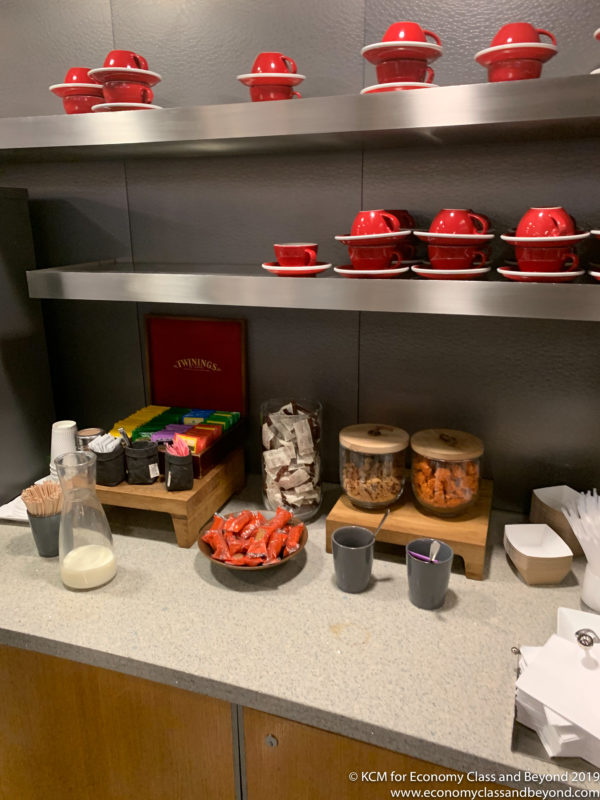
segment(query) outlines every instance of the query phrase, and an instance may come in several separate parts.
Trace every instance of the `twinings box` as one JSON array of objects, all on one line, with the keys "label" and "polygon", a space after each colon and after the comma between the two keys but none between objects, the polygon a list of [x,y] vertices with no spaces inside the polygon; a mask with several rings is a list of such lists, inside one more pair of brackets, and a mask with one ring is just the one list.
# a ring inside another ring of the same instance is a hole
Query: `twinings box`
[{"label": "twinings box", "polygon": [[203,475],[243,442],[246,428],[247,395],[246,390],[246,333],[244,320],[237,320],[146,315],[145,321],[148,392],[152,402],[158,406],[175,406],[193,409],[214,409],[240,412],[240,420],[222,432],[221,436],[203,452],[193,456],[195,478]]}]

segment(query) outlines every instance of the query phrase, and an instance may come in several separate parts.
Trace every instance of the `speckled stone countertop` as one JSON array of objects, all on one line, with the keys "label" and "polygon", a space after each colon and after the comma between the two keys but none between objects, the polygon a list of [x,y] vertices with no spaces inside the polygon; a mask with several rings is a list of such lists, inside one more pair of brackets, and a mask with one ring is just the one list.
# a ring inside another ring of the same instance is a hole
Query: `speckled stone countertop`
[{"label": "speckled stone countertop", "polygon": [[[520,726],[515,740],[513,718],[516,661],[511,646],[542,644],[555,629],[558,606],[580,608],[580,585],[584,564],[580,558],[560,587],[528,588],[510,566],[500,542],[504,521],[520,521],[515,515],[494,514],[484,581],[467,580],[461,572],[453,572],[445,607],[435,612],[422,611],[409,604],[404,557],[387,551],[375,559],[370,590],[358,595],[343,594],[334,584],[332,556],[325,552],[324,519],[309,525],[309,540],[304,553],[282,568],[239,574],[209,562],[196,547],[187,550],[176,547],[168,516],[110,508],[119,571],[113,582],[95,591],[80,594],[63,588],[56,559],[38,558],[28,525],[0,524],[0,643],[26,648],[132,674],[225,699],[458,769],[500,773],[523,771],[546,774],[564,771],[566,760],[555,763],[537,757],[541,751],[536,736]],[[257,484],[253,481],[226,509],[259,508]]]}]

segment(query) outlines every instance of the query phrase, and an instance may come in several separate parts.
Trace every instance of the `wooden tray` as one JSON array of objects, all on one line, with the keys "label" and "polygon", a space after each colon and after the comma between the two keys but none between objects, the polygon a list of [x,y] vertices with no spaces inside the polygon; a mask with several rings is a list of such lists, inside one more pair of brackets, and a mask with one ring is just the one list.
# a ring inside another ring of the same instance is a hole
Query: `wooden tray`
[{"label": "wooden tray", "polygon": [[[395,544],[404,545],[416,538],[435,538],[447,543],[464,561],[466,577],[482,581],[493,488],[493,481],[481,480],[480,491],[478,502],[463,515],[447,518],[436,517],[417,508],[408,485],[405,489],[405,499],[403,503],[394,507],[378,535],[378,541]],[[326,522],[326,551],[331,553],[331,536],[336,529],[346,525],[358,525],[374,531],[382,517],[383,510],[364,510],[353,505],[346,495],[342,495],[328,516]]]},{"label": "wooden tray", "polygon": [[177,492],[167,492],[162,475],[154,484],[140,485],[131,485],[124,482],[114,487],[96,485],[96,493],[101,503],[114,506],[162,512],[171,515],[177,542],[180,547],[189,547],[196,542],[199,530],[219,508],[223,506],[232,495],[243,487],[245,480],[243,448],[238,448],[200,478],[195,478],[193,489]]}]

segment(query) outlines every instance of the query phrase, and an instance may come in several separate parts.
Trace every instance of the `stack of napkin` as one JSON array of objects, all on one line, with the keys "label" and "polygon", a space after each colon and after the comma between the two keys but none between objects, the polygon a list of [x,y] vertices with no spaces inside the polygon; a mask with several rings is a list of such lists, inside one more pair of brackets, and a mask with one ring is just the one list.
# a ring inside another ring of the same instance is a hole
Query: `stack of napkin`
[{"label": "stack of napkin", "polygon": [[[536,731],[549,757],[579,757],[585,759],[595,766],[600,768],[600,644],[585,650],[576,642],[552,635],[543,647],[522,647],[520,661],[521,674],[516,683],[516,698],[517,720]],[[599,622],[600,617],[590,614]]]}]

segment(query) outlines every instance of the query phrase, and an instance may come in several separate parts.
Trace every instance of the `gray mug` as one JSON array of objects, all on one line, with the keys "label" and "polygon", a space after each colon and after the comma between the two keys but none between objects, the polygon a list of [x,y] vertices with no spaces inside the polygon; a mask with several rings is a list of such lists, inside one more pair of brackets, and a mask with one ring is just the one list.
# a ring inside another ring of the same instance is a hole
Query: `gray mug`
[{"label": "gray mug", "polygon": [[[428,556],[433,539],[424,538],[411,541],[406,546],[406,560],[408,575],[409,597],[411,603],[419,608],[430,610],[443,606],[448,587],[454,551],[446,544],[440,541],[440,548],[434,562],[425,561],[417,557],[419,555]],[[415,552],[417,556],[412,556]]]},{"label": "gray mug", "polygon": [[349,593],[359,593],[367,589],[372,569],[375,537],[372,532],[365,528],[357,526],[346,526],[337,529],[332,536],[332,549],[337,586],[343,591]]}]

